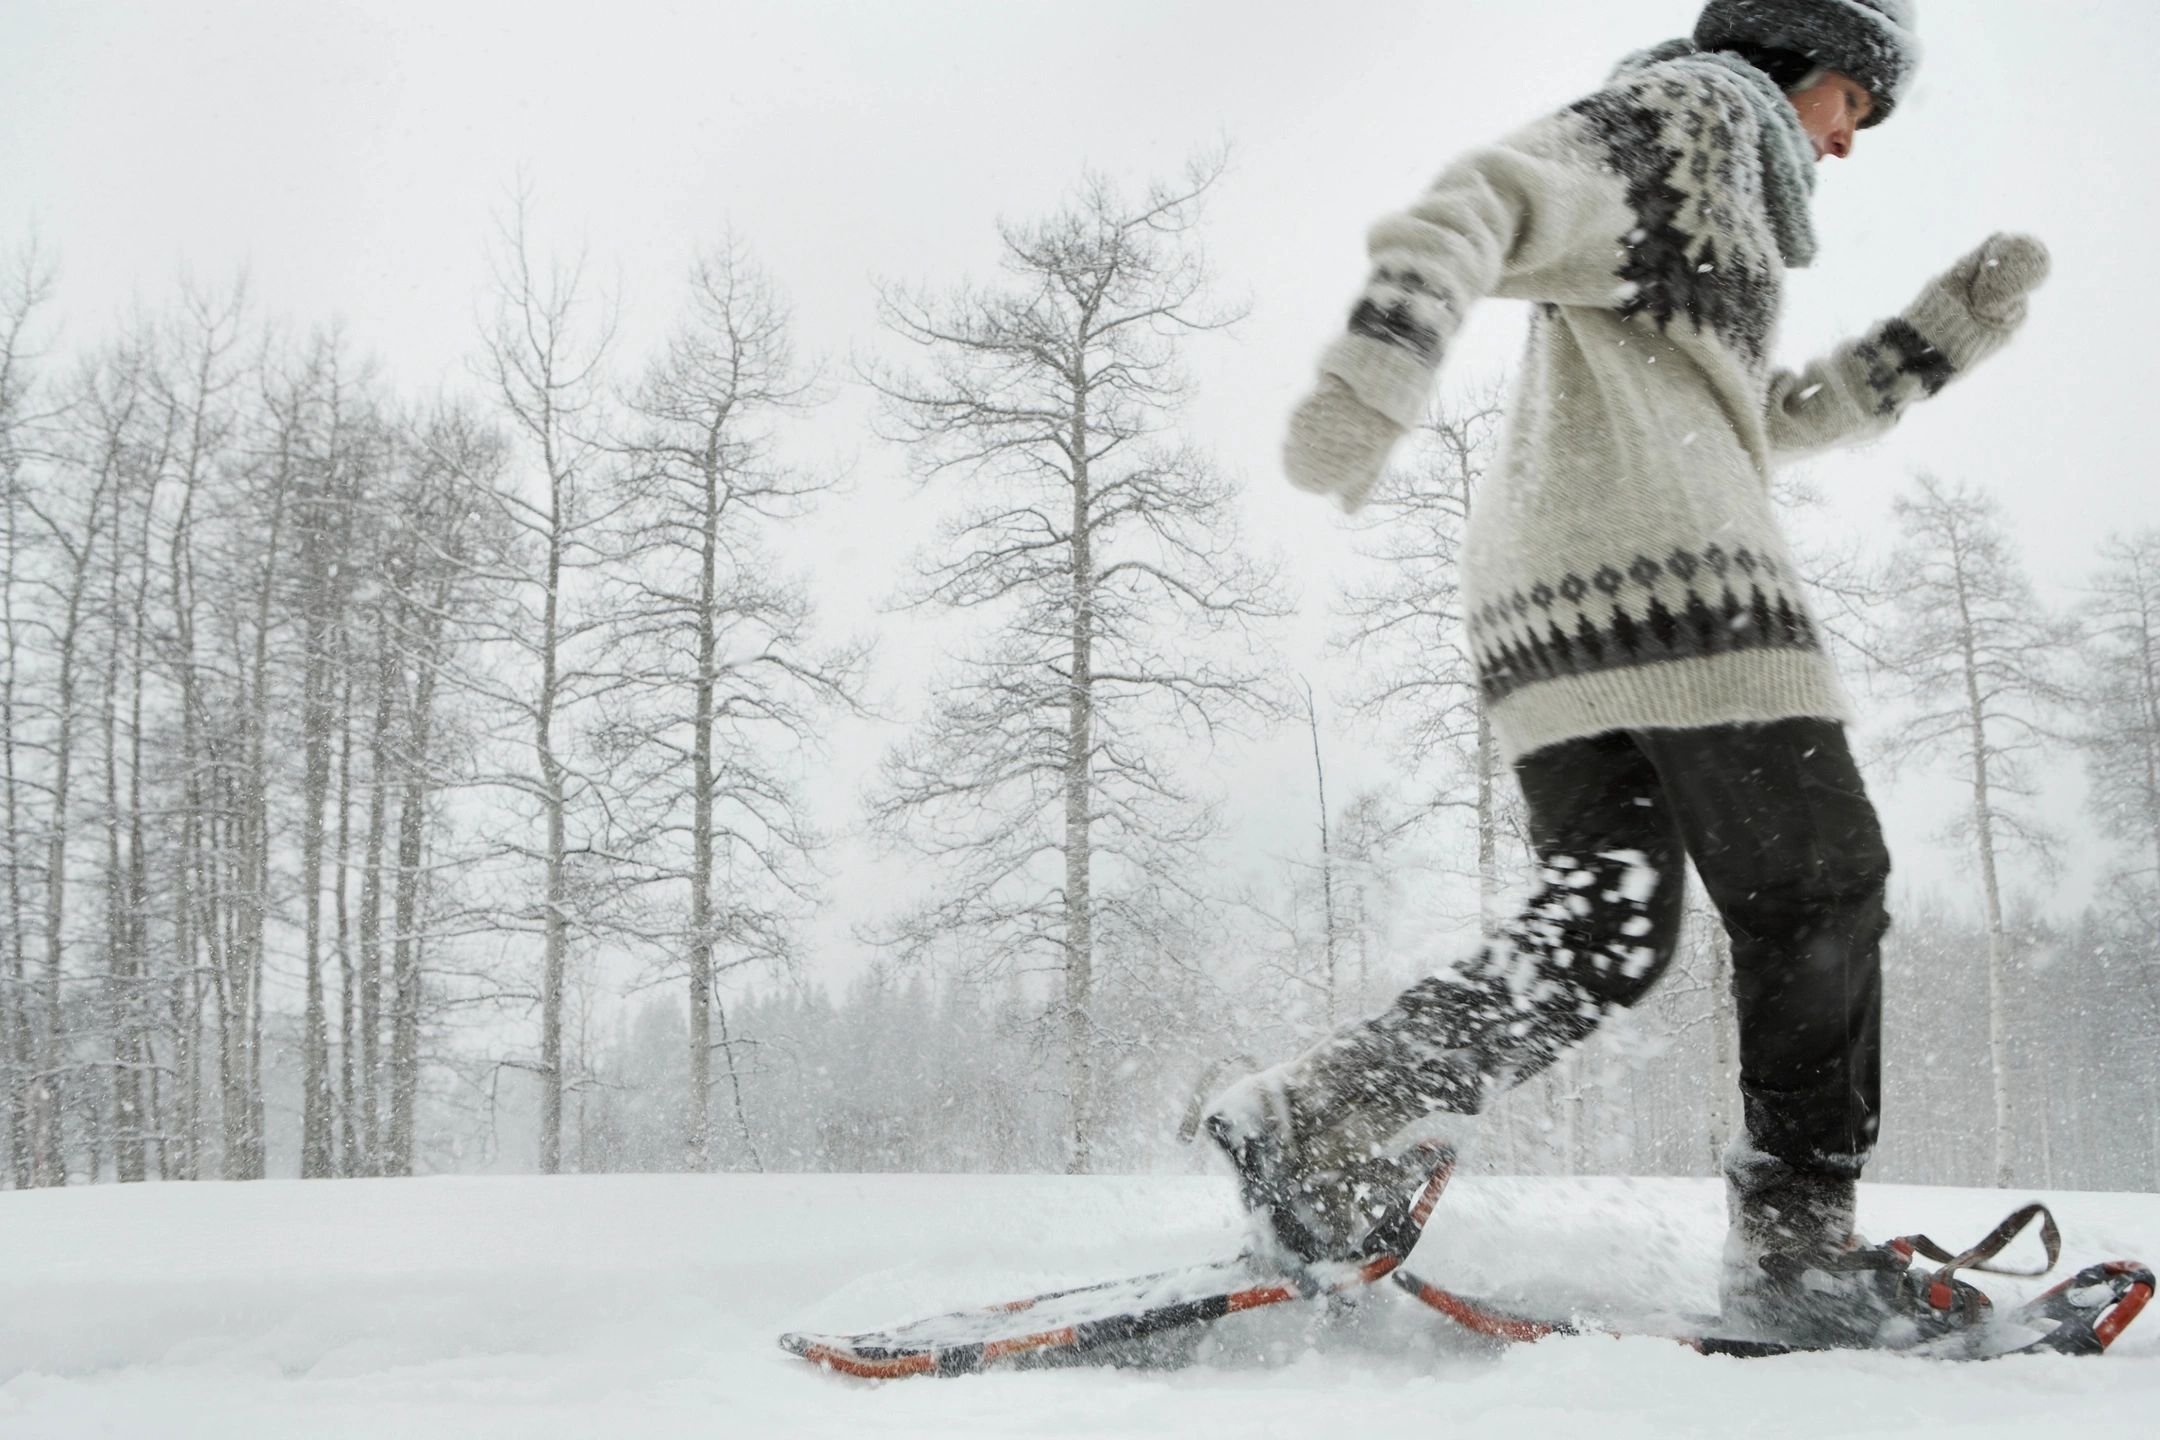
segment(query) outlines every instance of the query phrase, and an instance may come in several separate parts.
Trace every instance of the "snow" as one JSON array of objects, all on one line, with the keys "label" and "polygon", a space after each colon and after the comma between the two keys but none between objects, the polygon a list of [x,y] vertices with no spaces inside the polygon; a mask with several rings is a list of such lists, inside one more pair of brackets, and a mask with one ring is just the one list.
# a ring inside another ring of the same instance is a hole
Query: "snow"
[{"label": "snow", "polygon": [[[435,1437],[1298,1436],[1407,1434],[1840,1437],[1957,1430],[1963,1438],[2140,1430],[2160,1397],[2160,1317],[2148,1316],[2103,1360],[2033,1357],[1963,1368],[1872,1355],[1713,1360],[1655,1340],[1569,1339],[1495,1352],[1478,1348],[1406,1297],[1382,1288],[1346,1318],[1264,1312],[1227,1320],[1195,1369],[1166,1373],[1059,1371],[872,1384],[823,1373],[774,1346],[782,1329],[856,1331],[1041,1289],[1215,1257],[1235,1248],[1240,1225],[1228,1183],[1211,1178],[998,1176],[660,1176],[115,1186],[0,1194],[0,1436],[314,1437],[431,1440]],[[1414,1265],[1443,1284],[1538,1305],[1707,1306],[1721,1226],[1721,1192],[1707,1180],[1459,1180],[1445,1199]],[[2100,1258],[2160,1256],[2160,1196],[2069,1193],[2047,1196],[2065,1227],[2067,1267]],[[1862,1225],[1879,1236],[1919,1229],[1961,1247],[2026,1195],[1884,1186],[1864,1191]],[[2044,1282],[1994,1280],[1997,1296],[2023,1296]]]}]

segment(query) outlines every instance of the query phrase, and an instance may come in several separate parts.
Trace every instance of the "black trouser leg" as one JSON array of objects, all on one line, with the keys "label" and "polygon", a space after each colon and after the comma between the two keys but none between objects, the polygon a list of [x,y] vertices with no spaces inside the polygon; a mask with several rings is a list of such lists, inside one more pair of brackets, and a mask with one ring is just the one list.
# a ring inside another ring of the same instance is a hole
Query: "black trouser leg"
[{"label": "black trouser leg", "polygon": [[1320,1092],[1396,1127],[1434,1111],[1477,1113],[1490,1096],[1538,1073],[1594,1030],[1608,1011],[1640,1001],[1665,971],[1677,938],[1683,905],[1681,834],[1650,760],[1628,735],[1616,733],[1548,746],[1516,765],[1541,866],[1540,887],[1495,944],[1407,989],[1382,1015],[1338,1035],[1316,1058]]},{"label": "black trouser leg", "polygon": [[1701,729],[1611,733],[1541,749],[1517,765],[1542,866],[1542,886],[1499,942],[1462,965],[1416,983],[1374,1020],[1338,1035],[1316,1059],[1321,1092],[1399,1125],[1436,1110],[1476,1113],[1491,1094],[1535,1074],[1590,1033],[1612,1008],[1637,1004],[1668,966],[1682,916],[1681,852],[1691,855],[1732,936],[1745,1122],[1752,1148],[1803,1173],[1855,1177],[1874,1140],[1879,1100],[1880,953],[1888,854],[1839,725],[1802,719]]},{"label": "black trouser leg", "polygon": [[1880,1096],[1880,940],[1889,923],[1884,901],[1890,863],[1878,822],[1840,725],[1826,720],[1798,719],[1715,731],[1646,732],[1640,738],[1674,802],[1690,855],[1731,936],[1745,1128],[1753,1149],[1802,1172],[1857,1178],[1877,1136]]}]

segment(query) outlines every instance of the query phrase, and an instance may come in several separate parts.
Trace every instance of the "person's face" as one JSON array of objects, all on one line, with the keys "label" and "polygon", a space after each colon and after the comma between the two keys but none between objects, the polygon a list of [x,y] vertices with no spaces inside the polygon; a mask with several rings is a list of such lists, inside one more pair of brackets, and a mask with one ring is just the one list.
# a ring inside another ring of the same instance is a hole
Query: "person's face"
[{"label": "person's face", "polygon": [[1872,108],[1872,97],[1859,83],[1841,72],[1826,71],[1818,82],[1789,96],[1813,144],[1818,162],[1827,156],[1846,158],[1852,153],[1858,128]]}]

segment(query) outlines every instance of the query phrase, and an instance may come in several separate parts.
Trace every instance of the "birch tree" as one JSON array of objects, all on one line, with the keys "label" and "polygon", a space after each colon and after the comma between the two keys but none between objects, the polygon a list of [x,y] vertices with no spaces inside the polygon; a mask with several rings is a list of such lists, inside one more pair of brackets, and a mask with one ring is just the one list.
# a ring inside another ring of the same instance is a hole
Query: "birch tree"
[{"label": "birch tree", "polygon": [[1956,764],[1967,785],[1967,806],[1954,832],[1969,849],[1979,878],[1986,930],[1990,1056],[1993,1070],[1995,1179],[2000,1186],[2011,1183],[2014,1148],[2008,998],[2009,943],[2005,928],[2001,862],[2014,849],[2051,863],[2054,840],[2021,804],[2033,794],[2031,762],[2061,744],[2057,709],[2071,699],[2061,665],[2077,644],[2076,628],[2040,607],[1990,498],[1924,475],[1894,504],[1901,540],[1890,569],[1898,579],[1893,630],[1885,646],[1885,661],[1914,707],[1888,742],[1892,760],[1949,760]]},{"label": "birch tree", "polygon": [[906,919],[895,938],[918,955],[950,940],[989,971],[1048,973],[1064,1063],[1068,1169],[1088,1171],[1094,1150],[1097,1040],[1091,1018],[1098,917],[1140,889],[1140,880],[1185,877],[1210,818],[1200,796],[1175,776],[1173,738],[1207,736],[1276,705],[1262,661],[1206,640],[1280,612],[1271,576],[1239,550],[1230,485],[1173,430],[1189,386],[1178,365],[1183,341],[1235,318],[1213,303],[1197,233],[1201,204],[1221,165],[1202,161],[1177,185],[1153,185],[1136,201],[1091,176],[1067,206],[1040,220],[1000,225],[1001,279],[933,296],[890,285],[879,294],[884,327],[919,356],[919,368],[869,368],[895,440],[908,446],[922,483],[959,491],[935,550],[923,557],[906,603],[974,614],[981,636],[955,670],[937,677],[924,719],[888,759],[871,805],[875,823],[935,861],[938,896]]}]

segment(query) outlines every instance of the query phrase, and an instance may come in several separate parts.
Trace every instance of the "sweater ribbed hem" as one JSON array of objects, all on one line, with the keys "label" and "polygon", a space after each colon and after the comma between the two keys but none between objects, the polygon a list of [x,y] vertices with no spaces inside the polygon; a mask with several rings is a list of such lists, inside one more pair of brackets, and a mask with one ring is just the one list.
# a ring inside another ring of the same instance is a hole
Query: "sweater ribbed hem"
[{"label": "sweater ribbed hem", "polygon": [[1548,745],[1614,730],[1696,728],[1735,723],[1764,723],[1801,716],[1850,721],[1851,705],[1826,658],[1820,652],[1786,650],[1744,652],[1661,662],[1548,680],[1518,690],[1491,708],[1491,723],[1502,754],[1510,763]]}]

